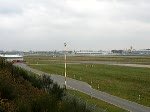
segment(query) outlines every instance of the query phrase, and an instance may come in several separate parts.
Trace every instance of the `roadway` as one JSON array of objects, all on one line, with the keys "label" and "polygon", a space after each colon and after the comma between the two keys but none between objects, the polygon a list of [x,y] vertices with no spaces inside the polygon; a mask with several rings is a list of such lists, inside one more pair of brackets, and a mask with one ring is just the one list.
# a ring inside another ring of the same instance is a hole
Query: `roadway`
[{"label": "roadway", "polygon": [[[67,78],[67,88],[70,89],[74,89],[78,91],[82,92],[86,94],[91,95],[91,96],[106,102],[114,105],[129,111],[132,112],[150,112],[150,108],[133,102],[117,97],[104,92],[102,92],[92,88],[90,85],[84,82],[69,78]],[[65,85],[64,84],[64,80],[65,80],[64,76],[56,75],[52,74],[48,74],[31,68],[28,66],[22,63],[18,63],[14,65],[25,69],[29,71],[31,71],[39,75],[45,74],[46,75],[50,75],[54,82],[56,82],[61,86]]]}]

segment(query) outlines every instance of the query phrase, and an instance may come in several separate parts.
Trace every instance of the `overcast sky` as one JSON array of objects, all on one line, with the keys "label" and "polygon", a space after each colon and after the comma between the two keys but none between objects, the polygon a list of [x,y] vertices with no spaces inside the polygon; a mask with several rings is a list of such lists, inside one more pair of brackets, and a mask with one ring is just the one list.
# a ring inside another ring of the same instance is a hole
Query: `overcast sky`
[{"label": "overcast sky", "polygon": [[34,50],[64,50],[64,42],[67,42],[67,50],[100,50],[123,49],[130,48],[131,45],[133,48],[138,49],[150,48],[150,0],[0,0],[0,50],[21,50],[25,51]]}]

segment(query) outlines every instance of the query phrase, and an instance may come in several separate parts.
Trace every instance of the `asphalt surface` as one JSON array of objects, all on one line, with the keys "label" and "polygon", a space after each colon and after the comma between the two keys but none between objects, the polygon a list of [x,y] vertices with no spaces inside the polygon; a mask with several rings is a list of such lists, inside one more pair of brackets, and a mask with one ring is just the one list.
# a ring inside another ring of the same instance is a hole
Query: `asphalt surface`
[{"label": "asphalt surface", "polygon": [[150,65],[146,65],[136,64],[111,64],[114,65],[123,66],[136,67],[146,68],[150,68]]},{"label": "asphalt surface", "polygon": [[[101,100],[114,105],[129,111],[132,112],[150,112],[150,108],[133,102],[117,97],[104,92],[99,91],[92,88],[91,87],[90,85],[84,82],[69,78],[67,78],[67,88],[70,89],[74,89],[78,91],[82,92],[86,94],[91,95],[91,97],[94,97]],[[48,74],[31,68],[26,65],[22,63],[18,63],[14,65],[17,66],[18,66],[25,69],[33,72],[40,75],[44,74],[46,75],[50,75],[54,82],[56,82],[61,86],[65,85],[64,84],[64,80],[65,80],[64,76],[56,75],[52,74]]]}]

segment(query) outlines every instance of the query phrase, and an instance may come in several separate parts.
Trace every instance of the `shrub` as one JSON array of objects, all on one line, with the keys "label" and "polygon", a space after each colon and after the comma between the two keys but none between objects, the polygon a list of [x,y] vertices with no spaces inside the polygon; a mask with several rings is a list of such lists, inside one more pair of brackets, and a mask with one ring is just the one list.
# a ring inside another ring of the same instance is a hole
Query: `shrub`
[{"label": "shrub", "polygon": [[1,69],[5,67],[6,60],[5,59],[5,58],[0,57],[0,67]]},{"label": "shrub", "polygon": [[53,85],[53,80],[50,78],[51,77],[43,74],[42,77],[42,85],[44,89],[51,85],[52,83]]},{"label": "shrub", "polygon": [[53,82],[53,81],[50,77],[50,76],[43,75],[42,78],[42,85],[43,89],[49,93],[50,94],[57,98],[57,101],[61,101],[63,97],[64,95],[65,97],[65,92],[64,88],[61,88],[58,84]]},{"label": "shrub", "polygon": [[57,112],[58,110],[57,102],[55,98],[56,97],[53,97],[49,95],[43,95],[45,96],[41,96],[37,98],[32,100],[31,103],[31,111],[34,112]]},{"label": "shrub", "polygon": [[1,104],[0,106],[0,112],[3,112],[4,110],[4,108]]},{"label": "shrub", "polygon": [[87,109],[85,104],[81,103],[79,103],[77,99],[73,98],[73,99],[66,98],[68,99],[63,100],[63,106],[61,110],[63,111],[61,112],[70,112],[71,109],[71,112],[92,112],[88,109]]},{"label": "shrub", "polygon": [[1,96],[0,97],[3,99],[7,99],[14,100],[12,99],[16,98],[17,95],[16,94],[14,91],[13,87],[10,85],[3,83],[1,84],[0,85],[0,94]]},{"label": "shrub", "polygon": [[61,101],[64,96],[65,96],[65,92],[64,88],[60,88],[60,87],[57,83],[53,83],[50,87],[47,88],[48,93],[53,95],[53,96],[57,98],[58,101]]},{"label": "shrub", "polygon": [[23,102],[19,102],[18,105],[17,112],[31,112],[30,107],[30,105],[28,104],[24,104]]}]

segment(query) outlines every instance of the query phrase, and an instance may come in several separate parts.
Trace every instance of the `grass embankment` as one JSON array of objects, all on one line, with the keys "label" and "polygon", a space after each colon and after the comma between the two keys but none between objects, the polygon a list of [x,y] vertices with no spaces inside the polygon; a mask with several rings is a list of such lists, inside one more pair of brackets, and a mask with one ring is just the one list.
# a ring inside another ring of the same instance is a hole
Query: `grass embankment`
[{"label": "grass embankment", "polygon": [[[145,105],[150,107],[150,82],[150,69],[148,68],[125,67],[120,66],[102,65],[93,65],[93,67],[89,64],[68,64],[67,67],[67,73],[68,77],[75,78],[75,79],[84,81],[90,84],[94,88],[98,89],[98,90],[106,92],[132,101],[141,104]],[[64,64],[56,62],[49,62],[49,64],[47,65],[29,65],[33,68],[49,73],[55,74],[64,75]],[[99,89],[98,87],[99,84]],[[140,94],[140,99],[139,97]]]},{"label": "grass embankment", "polygon": [[86,108],[85,104],[79,104],[75,99],[71,100],[65,96],[65,92],[63,88],[59,88],[61,87],[56,83],[53,83],[49,76],[44,76],[37,78],[34,73],[34,75],[29,74],[20,68],[14,66],[10,63],[6,62],[5,60],[0,58],[0,112],[71,112],[91,112],[93,111],[88,108]]},{"label": "grass embankment", "polygon": [[37,88],[33,87],[31,83],[23,78],[24,77],[13,77],[11,73],[6,69],[1,69],[0,72],[0,94],[1,92],[0,101],[1,101],[0,106],[0,111],[3,112],[18,112],[23,111],[21,112],[26,112],[28,111],[30,107],[29,107],[28,103],[32,103],[30,101],[36,98],[40,98],[40,97],[48,95],[43,91]]}]

